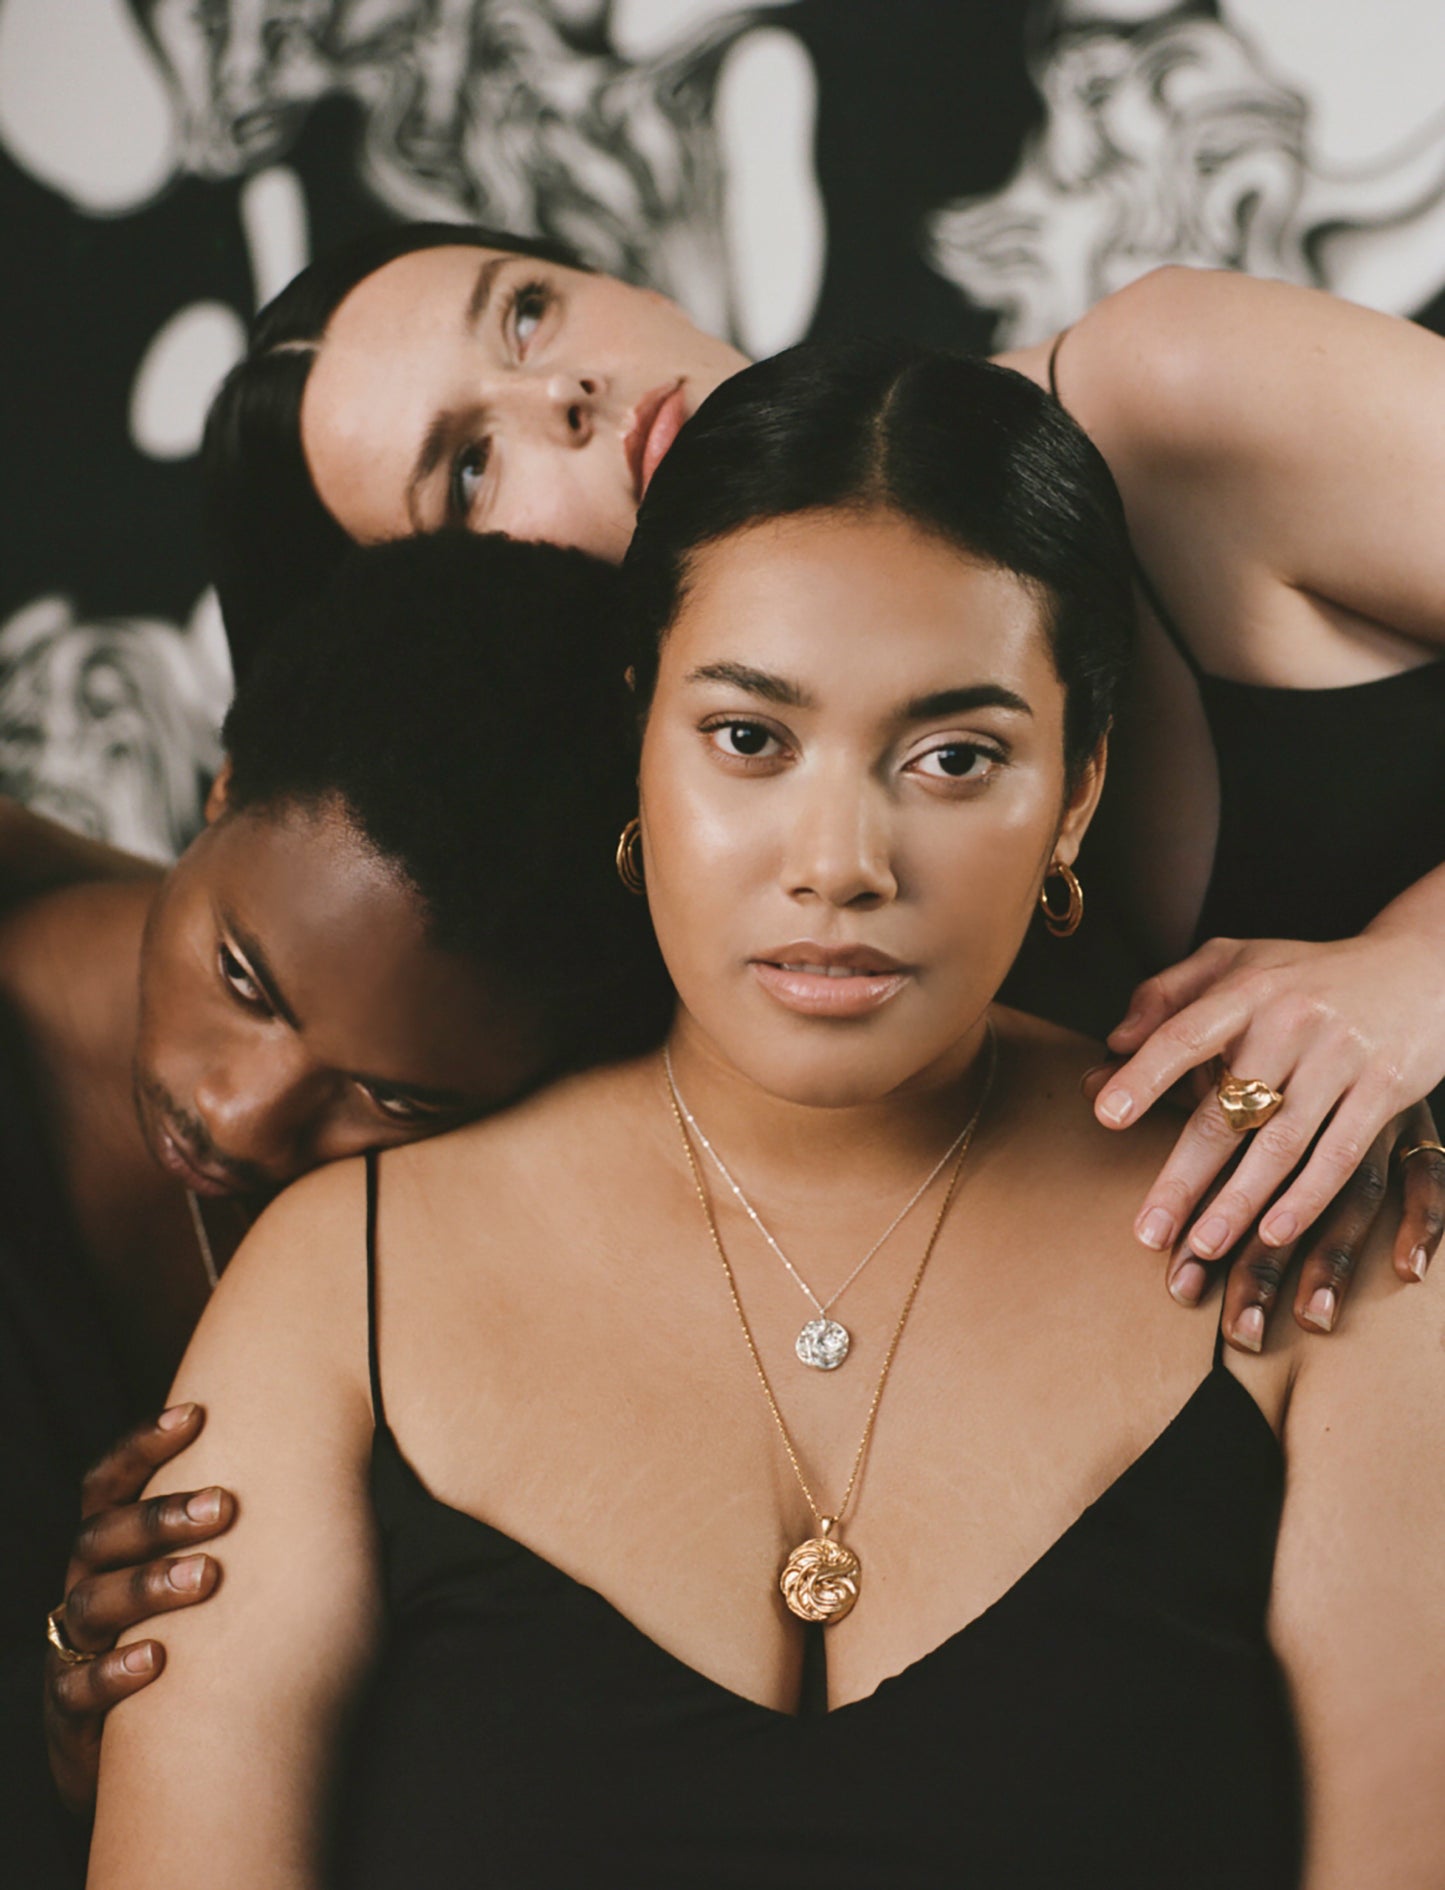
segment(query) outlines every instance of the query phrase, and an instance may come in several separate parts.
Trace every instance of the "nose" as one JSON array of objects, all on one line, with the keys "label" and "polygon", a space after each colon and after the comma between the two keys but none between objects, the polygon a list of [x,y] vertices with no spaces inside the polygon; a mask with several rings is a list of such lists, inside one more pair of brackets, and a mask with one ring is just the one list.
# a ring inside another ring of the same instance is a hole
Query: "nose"
[{"label": "nose", "polygon": [[217,1157],[237,1166],[258,1170],[273,1184],[289,1180],[315,1164],[331,1099],[332,1081],[327,1073],[317,1071],[292,1042],[266,1040],[242,1048],[233,1044],[209,1066],[193,1092],[193,1106]]},{"label": "nose", "polygon": [[875,782],[850,784],[822,773],[800,793],[784,847],[784,887],[790,898],[804,904],[815,902],[842,909],[869,910],[892,902],[898,895],[891,820],[885,791]]},{"label": "nose", "polygon": [[568,448],[583,447],[591,441],[596,427],[598,403],[605,393],[600,377],[554,370],[534,381],[523,381],[518,385],[521,398],[528,410],[528,419],[539,426],[548,442]]}]

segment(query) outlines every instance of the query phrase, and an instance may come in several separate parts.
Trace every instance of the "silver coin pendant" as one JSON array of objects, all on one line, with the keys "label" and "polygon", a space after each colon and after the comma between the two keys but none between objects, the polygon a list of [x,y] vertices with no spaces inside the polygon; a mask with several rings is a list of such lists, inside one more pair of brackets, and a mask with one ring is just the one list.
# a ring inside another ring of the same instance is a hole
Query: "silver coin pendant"
[{"label": "silver coin pendant", "polygon": [[795,1341],[795,1350],[800,1361],[808,1367],[823,1371],[832,1371],[844,1362],[851,1344],[850,1334],[841,1324],[825,1316],[820,1316],[806,1323]]}]

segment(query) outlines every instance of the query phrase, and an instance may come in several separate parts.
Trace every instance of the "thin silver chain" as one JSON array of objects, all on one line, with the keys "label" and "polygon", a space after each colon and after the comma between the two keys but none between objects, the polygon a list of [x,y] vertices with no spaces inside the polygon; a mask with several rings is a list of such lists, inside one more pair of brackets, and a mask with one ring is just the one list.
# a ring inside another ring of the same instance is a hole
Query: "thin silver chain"
[{"label": "thin silver chain", "polygon": [[[684,1101],[676,1083],[669,1046],[664,1045],[664,1061],[670,1087],[683,1118],[748,1217],[789,1274],[814,1307],[819,1319],[826,1319],[832,1306],[837,1303],[921,1200],[936,1179],[974,1131],[988,1090],[988,1081],[972,1115],[928,1175],[843,1282],[826,1301],[820,1300],[772,1235]],[[992,1019],[987,1025],[991,1073],[996,1050]]]}]

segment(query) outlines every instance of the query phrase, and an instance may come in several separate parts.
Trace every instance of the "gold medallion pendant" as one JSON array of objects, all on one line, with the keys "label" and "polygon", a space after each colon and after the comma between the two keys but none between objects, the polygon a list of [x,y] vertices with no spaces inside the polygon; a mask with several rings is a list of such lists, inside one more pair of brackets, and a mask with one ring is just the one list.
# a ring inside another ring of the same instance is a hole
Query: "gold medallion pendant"
[{"label": "gold medallion pendant", "polygon": [[820,1536],[806,1540],[791,1552],[781,1572],[779,1586],[788,1609],[804,1621],[830,1625],[842,1620],[851,1612],[857,1600],[861,1583],[861,1565],[855,1553],[831,1536],[835,1519],[823,1518]]}]

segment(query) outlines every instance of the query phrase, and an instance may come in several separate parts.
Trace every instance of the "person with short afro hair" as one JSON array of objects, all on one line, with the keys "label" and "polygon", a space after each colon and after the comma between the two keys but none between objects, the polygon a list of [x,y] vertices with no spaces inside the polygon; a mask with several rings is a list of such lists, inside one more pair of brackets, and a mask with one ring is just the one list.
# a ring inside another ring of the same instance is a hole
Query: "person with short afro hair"
[{"label": "person with short afro hair", "polygon": [[348,550],[326,584],[261,651],[224,724],[229,806],[338,802],[378,853],[400,868],[425,905],[434,943],[490,966],[548,1014],[559,1068],[635,1053],[659,1041],[671,1001],[644,903],[625,892],[613,864],[618,834],[636,807],[635,712],[627,684],[622,579],[615,568],[579,552],[503,538],[449,532]]},{"label": "person with short afro hair", "polygon": [[[306,1169],[371,1148],[392,1147],[508,1105],[564,1072],[636,1054],[660,1043],[673,1002],[644,901],[625,890],[615,869],[619,833],[637,808],[635,711],[625,672],[621,572],[573,550],[458,533],[350,548],[318,591],[269,640],[243,679],[224,728],[229,760],[211,795],[207,826],[168,873],[118,859],[0,913],[0,1005],[16,1024],[15,1068],[0,1060],[0,1119],[31,1122],[35,1133],[0,1150],[46,1200],[10,1221],[0,1248],[0,1352],[8,1435],[30,1439],[0,1487],[25,1536],[0,1621],[0,1654],[16,1653],[17,1686],[0,1689],[0,1720],[26,1755],[36,1856],[66,1821],[47,1800],[35,1703],[41,1618],[71,1574],[57,1629],[94,1660],[47,1667],[51,1767],[73,1809],[89,1803],[104,1712],[162,1672],[164,1643],[152,1639],[150,1668],[126,1668],[114,1638],[158,1609],[206,1599],[220,1568],[202,1549],[236,1514],[224,1491],[206,1512],[137,1500],[150,1474],[193,1441],[205,1415],[192,1406],[149,1424],[208,1296],[207,1272],[225,1263],[256,1206]],[[80,1476],[127,1422],[137,1426],[86,1479],[84,1540],[71,1548]],[[200,1580],[184,1591],[167,1580],[173,1556],[194,1555]]]}]

